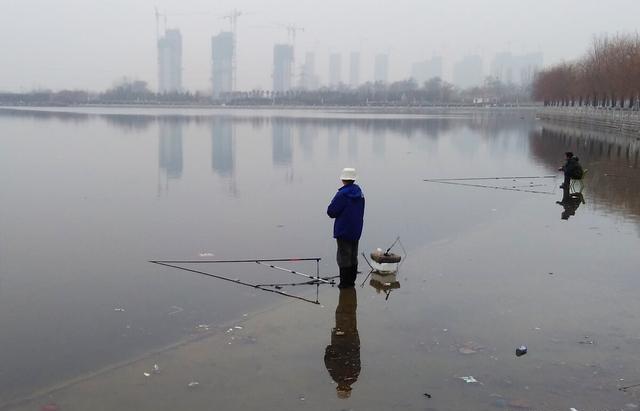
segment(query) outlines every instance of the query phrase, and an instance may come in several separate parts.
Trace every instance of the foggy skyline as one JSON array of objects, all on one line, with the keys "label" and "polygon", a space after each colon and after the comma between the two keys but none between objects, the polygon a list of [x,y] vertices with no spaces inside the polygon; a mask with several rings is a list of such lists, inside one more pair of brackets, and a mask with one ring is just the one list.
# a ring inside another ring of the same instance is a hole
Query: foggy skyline
[{"label": "foggy skyline", "polygon": [[[439,56],[443,58],[443,77],[450,81],[453,65],[467,55],[478,55],[489,63],[495,54],[503,52],[518,54],[543,52],[545,66],[583,55],[594,35],[636,32],[635,16],[640,15],[640,2],[627,0],[607,2],[587,0],[531,1],[488,0],[483,2],[459,0],[440,2],[423,0],[369,1],[353,0],[347,4],[334,0],[327,0],[320,5],[310,0],[244,0],[211,2],[202,0],[148,0],[99,2],[95,0],[22,1],[0,0],[0,45],[4,58],[0,66],[0,91],[27,91],[35,88],[103,90],[124,76],[147,81],[153,91],[158,85],[155,7],[169,14],[167,28],[180,30],[182,37],[183,89],[206,91],[211,90],[211,37],[229,29],[229,22],[220,17],[235,8],[246,14],[238,18],[238,89],[243,90],[257,88],[270,89],[272,82],[273,45],[287,41],[286,29],[278,25],[294,24],[305,29],[296,38],[296,75],[306,52],[315,52],[317,68],[328,67],[331,52],[347,56],[352,52],[360,52],[360,83],[373,80],[374,55],[389,54],[389,82],[409,78],[413,63]],[[318,69],[321,83],[328,83],[328,72]],[[343,64],[342,80],[348,79],[347,67]]]}]

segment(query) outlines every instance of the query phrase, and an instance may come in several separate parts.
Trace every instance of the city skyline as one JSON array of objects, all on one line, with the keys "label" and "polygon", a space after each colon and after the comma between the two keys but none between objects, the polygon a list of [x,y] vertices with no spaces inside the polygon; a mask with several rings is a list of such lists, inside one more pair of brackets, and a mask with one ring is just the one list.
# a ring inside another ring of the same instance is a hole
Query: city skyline
[{"label": "city skyline", "polygon": [[[451,81],[455,62],[468,55],[480,55],[485,63],[485,73],[491,74],[490,62],[497,53],[520,55],[543,52],[545,65],[575,58],[584,53],[594,35],[636,31],[634,17],[640,10],[640,3],[624,0],[615,3],[627,11],[622,14],[603,2],[570,0],[544,3],[525,0],[516,4],[500,0],[489,0],[481,4],[460,0],[444,3],[426,3],[415,0],[402,0],[392,6],[380,0],[375,0],[366,7],[360,0],[340,5],[334,0],[320,6],[306,1],[280,0],[269,5],[253,0],[221,1],[214,6],[200,0],[171,1],[167,0],[130,2],[115,0],[107,6],[94,0],[83,1],[65,0],[50,3],[32,0],[6,4],[0,17],[0,43],[7,61],[0,68],[0,91],[23,91],[46,88],[56,90],[65,89],[104,90],[123,77],[147,81],[153,91],[159,88],[157,61],[155,5],[166,17],[166,29],[180,29],[183,45],[182,71],[183,89],[193,91],[211,91],[211,37],[222,31],[231,31],[230,21],[223,17],[235,8],[242,11],[238,23],[238,90],[270,89],[272,72],[270,65],[273,44],[282,43],[287,34],[283,24],[304,27],[297,34],[295,62],[302,61],[306,52],[316,53],[316,67],[328,67],[330,53],[343,54],[343,67],[348,67],[350,52],[360,53],[360,83],[373,80],[372,60],[376,54],[388,54],[390,62],[388,80],[392,82],[408,78],[415,62],[424,60],[425,56],[442,56],[442,78]],[[530,15],[522,16],[523,3],[531,3]],[[328,82],[324,70],[319,70],[319,79],[324,85]],[[550,27],[542,31],[536,22],[543,19]],[[566,25],[567,16],[581,24]],[[349,83],[349,72],[341,74],[345,83]],[[373,13],[367,12],[368,7],[385,11]],[[41,42],[41,34],[46,32],[48,41]],[[299,62],[294,69],[297,77],[300,67]],[[340,7],[341,13],[333,13],[334,7]],[[69,22],[61,27],[56,21]],[[453,26],[456,34],[450,35]]]}]

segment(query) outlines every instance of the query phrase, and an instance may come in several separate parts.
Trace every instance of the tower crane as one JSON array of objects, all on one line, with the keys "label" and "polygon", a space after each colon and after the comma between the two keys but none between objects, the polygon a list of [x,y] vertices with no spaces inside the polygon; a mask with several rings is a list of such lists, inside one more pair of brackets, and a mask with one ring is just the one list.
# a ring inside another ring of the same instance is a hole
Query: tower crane
[{"label": "tower crane", "polygon": [[229,21],[230,26],[230,30],[232,34],[233,49],[231,66],[232,64],[232,89],[235,91],[237,88],[237,21],[240,16],[245,15],[241,10],[234,9],[227,14],[221,17],[221,18]]}]

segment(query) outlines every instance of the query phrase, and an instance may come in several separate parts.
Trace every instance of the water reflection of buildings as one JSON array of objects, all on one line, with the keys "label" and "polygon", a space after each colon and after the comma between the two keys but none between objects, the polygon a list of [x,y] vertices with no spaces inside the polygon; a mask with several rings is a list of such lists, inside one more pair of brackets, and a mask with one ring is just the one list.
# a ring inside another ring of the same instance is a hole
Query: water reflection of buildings
[{"label": "water reflection of buildings", "polygon": [[212,123],[212,168],[215,173],[223,177],[233,177],[235,170],[235,143],[233,129],[233,120],[228,118],[215,118]]},{"label": "water reflection of buildings", "polygon": [[276,166],[288,166],[292,164],[293,153],[292,142],[292,126],[290,122],[284,121],[277,119],[273,119],[272,124],[272,154],[273,164]]},{"label": "water reflection of buildings", "polygon": [[374,128],[372,131],[372,146],[373,154],[377,157],[381,159],[385,158],[386,146],[386,134],[384,129],[380,128]]},{"label": "water reflection of buildings", "polygon": [[360,347],[360,340],[357,325],[357,296],[355,288],[348,288],[339,290],[339,300],[335,314],[335,326],[331,332],[331,343],[325,348],[324,363],[333,381],[337,384],[336,389],[338,398],[350,398],[353,384],[357,381],[361,370]]},{"label": "water reflection of buildings", "polygon": [[348,138],[347,142],[348,144],[348,154],[349,160],[356,160],[358,157],[358,147],[357,130],[353,125],[349,127]]},{"label": "water reflection of buildings", "polygon": [[531,132],[529,142],[532,155],[554,170],[560,166],[563,160],[563,152],[572,151],[579,157],[582,165],[588,172],[585,182],[585,189],[590,205],[597,209],[605,208],[609,211],[620,212],[626,215],[630,214],[636,219],[640,218],[640,194],[637,189],[640,184],[640,176],[638,172],[640,151],[640,141],[627,137],[604,133],[593,133],[546,123],[542,130]]},{"label": "water reflection of buildings", "polygon": [[166,120],[159,120],[159,172],[160,170],[159,192],[168,191],[169,180],[174,179],[181,179],[183,168],[183,153],[182,144],[183,124],[177,121]]},{"label": "water reflection of buildings", "polygon": [[304,156],[306,160],[311,160],[313,157],[314,143],[317,137],[317,127],[306,124],[299,124],[298,142]]},{"label": "water reflection of buildings", "polygon": [[327,142],[328,146],[328,157],[331,159],[338,159],[340,152],[340,127],[336,124],[332,124],[328,126],[328,138]]},{"label": "water reflection of buildings", "polygon": [[235,123],[233,119],[229,117],[215,117],[211,123],[211,165],[214,173],[228,180],[229,186],[229,190],[232,195],[237,195],[237,189],[235,177]]}]

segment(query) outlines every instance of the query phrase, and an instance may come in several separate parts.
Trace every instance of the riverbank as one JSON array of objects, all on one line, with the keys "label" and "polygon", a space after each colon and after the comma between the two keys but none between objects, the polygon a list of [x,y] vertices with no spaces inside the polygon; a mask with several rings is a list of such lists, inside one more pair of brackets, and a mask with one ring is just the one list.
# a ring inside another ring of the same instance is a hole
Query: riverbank
[{"label": "riverbank", "polygon": [[397,115],[426,115],[431,116],[436,115],[481,113],[503,112],[507,113],[522,112],[532,112],[540,107],[536,105],[521,106],[480,106],[468,105],[432,106],[304,106],[268,105],[226,106],[198,105],[183,105],[161,104],[157,105],[139,104],[88,104],[86,105],[58,106],[0,106],[0,110],[30,111],[67,112],[110,112],[138,115],[142,112],[157,113],[167,112],[180,115],[236,114],[246,112],[253,114],[286,112],[287,116],[297,113],[333,113],[356,114]]},{"label": "riverbank", "polygon": [[640,111],[599,108],[581,107],[546,107],[538,110],[538,118],[560,124],[583,127],[595,131],[603,131],[619,133],[629,136],[640,137]]}]

